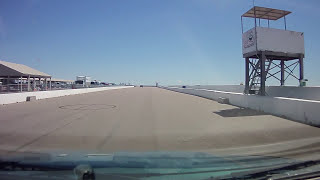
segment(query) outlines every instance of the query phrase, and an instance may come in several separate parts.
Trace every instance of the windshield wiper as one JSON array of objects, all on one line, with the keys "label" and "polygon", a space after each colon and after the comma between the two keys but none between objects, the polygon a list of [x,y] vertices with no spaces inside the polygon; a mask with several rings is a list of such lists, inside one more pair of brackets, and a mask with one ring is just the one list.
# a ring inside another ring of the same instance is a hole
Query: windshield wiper
[{"label": "windshield wiper", "polygon": [[17,161],[0,161],[0,171],[16,171],[20,170],[37,171],[49,171],[64,170],[68,170],[72,169],[72,168],[65,166],[57,166],[51,165],[44,163],[28,163]]},{"label": "windshield wiper", "polygon": [[84,165],[79,165],[75,167],[68,165],[70,166],[56,166],[53,164],[49,164],[41,163],[43,164],[38,163],[34,164],[35,163],[25,163],[17,161],[0,161],[0,172],[3,171],[40,171],[45,172],[62,171],[73,170],[74,174],[78,180],[93,180],[95,179],[95,175],[94,171],[90,165],[82,164]]},{"label": "windshield wiper", "polygon": [[[293,163],[288,165],[274,167],[265,169],[248,171],[243,172],[231,173],[231,175],[221,177],[213,178],[210,179],[214,179],[224,180],[235,179],[267,179],[272,177],[273,175],[285,172],[303,169],[320,164],[320,160],[316,160],[312,161],[306,161],[297,163]],[[319,169],[319,171],[309,172],[304,173],[300,174],[296,174],[297,178],[300,179],[302,178],[297,176],[302,176],[319,177],[320,171]],[[295,179],[292,174],[292,176],[291,177]],[[288,177],[287,177],[283,179],[288,179]]]}]

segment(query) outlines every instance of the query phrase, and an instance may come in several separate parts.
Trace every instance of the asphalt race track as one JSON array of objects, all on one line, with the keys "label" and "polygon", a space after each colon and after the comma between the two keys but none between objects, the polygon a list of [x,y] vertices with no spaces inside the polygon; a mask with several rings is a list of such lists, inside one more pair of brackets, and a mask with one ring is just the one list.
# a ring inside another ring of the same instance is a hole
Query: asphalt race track
[{"label": "asphalt race track", "polygon": [[[16,151],[46,151],[50,150],[87,151],[98,153],[109,153],[123,151],[202,151],[208,152],[231,149],[254,147],[261,147],[278,144],[276,147],[281,147],[281,143],[300,142],[307,142],[307,140],[320,138],[320,129],[278,117],[247,109],[242,109],[231,105],[221,104],[211,100],[158,88],[152,87],[136,87],[134,88],[120,89],[34,101],[0,106],[0,150],[15,152]],[[319,149],[319,143],[313,146]]]}]

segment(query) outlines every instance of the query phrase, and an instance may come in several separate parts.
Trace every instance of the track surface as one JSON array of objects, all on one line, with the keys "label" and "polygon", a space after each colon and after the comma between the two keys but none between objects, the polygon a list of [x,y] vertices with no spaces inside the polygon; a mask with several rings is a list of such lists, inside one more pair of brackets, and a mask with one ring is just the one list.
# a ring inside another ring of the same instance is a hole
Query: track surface
[{"label": "track surface", "polygon": [[281,118],[229,105],[220,104],[216,102],[202,98],[157,88],[133,88],[113,90],[41,100],[37,101],[0,106],[0,150],[19,151],[72,150],[84,150],[99,153],[106,153],[122,151],[208,151],[219,149],[258,146],[320,137],[320,129]]}]

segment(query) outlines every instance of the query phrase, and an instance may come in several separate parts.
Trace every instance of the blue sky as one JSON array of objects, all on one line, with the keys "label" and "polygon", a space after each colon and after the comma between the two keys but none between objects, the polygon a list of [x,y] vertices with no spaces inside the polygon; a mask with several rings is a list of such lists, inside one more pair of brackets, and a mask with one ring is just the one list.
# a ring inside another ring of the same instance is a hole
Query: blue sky
[{"label": "blue sky", "polygon": [[[164,85],[173,84],[238,84],[244,81],[244,61],[242,57],[241,42],[241,29],[240,16],[252,6],[252,0],[130,0],[92,0],[0,0],[0,59],[6,61],[25,64],[49,74],[56,78],[73,79],[78,75],[87,75],[95,79],[110,82],[118,82],[149,84],[153,84],[157,81]],[[320,50],[320,0],[256,0],[255,5],[288,10],[294,12],[287,16],[288,30],[305,32],[305,47],[306,51],[305,66],[305,76],[309,81],[309,85],[320,85],[320,59],[317,55]],[[281,22],[271,22],[271,26],[278,28]],[[297,81],[290,79],[287,84],[297,85]]]}]

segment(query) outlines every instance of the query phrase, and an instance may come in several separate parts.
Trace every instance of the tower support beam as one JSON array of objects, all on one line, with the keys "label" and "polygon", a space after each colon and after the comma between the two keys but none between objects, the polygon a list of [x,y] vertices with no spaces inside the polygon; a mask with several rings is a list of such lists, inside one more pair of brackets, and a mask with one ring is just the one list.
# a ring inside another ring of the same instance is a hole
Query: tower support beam
[{"label": "tower support beam", "polygon": [[265,96],[265,86],[266,76],[265,65],[266,57],[264,52],[262,52],[260,58],[260,70],[261,74],[260,81],[260,90],[259,94],[263,96]]},{"label": "tower support beam", "polygon": [[303,62],[303,58],[304,57],[300,56],[299,61],[299,72],[300,76],[299,80],[303,80],[304,78],[304,69]]},{"label": "tower support beam", "polygon": [[280,63],[281,79],[280,77],[281,81],[280,83],[282,87],[283,85],[284,87],[285,77],[285,73],[284,60],[281,60]]},{"label": "tower support beam", "polygon": [[249,64],[250,66],[249,58],[245,58],[245,92],[243,93],[247,94],[249,93],[249,89],[250,77],[249,72],[250,74],[249,69]]}]

